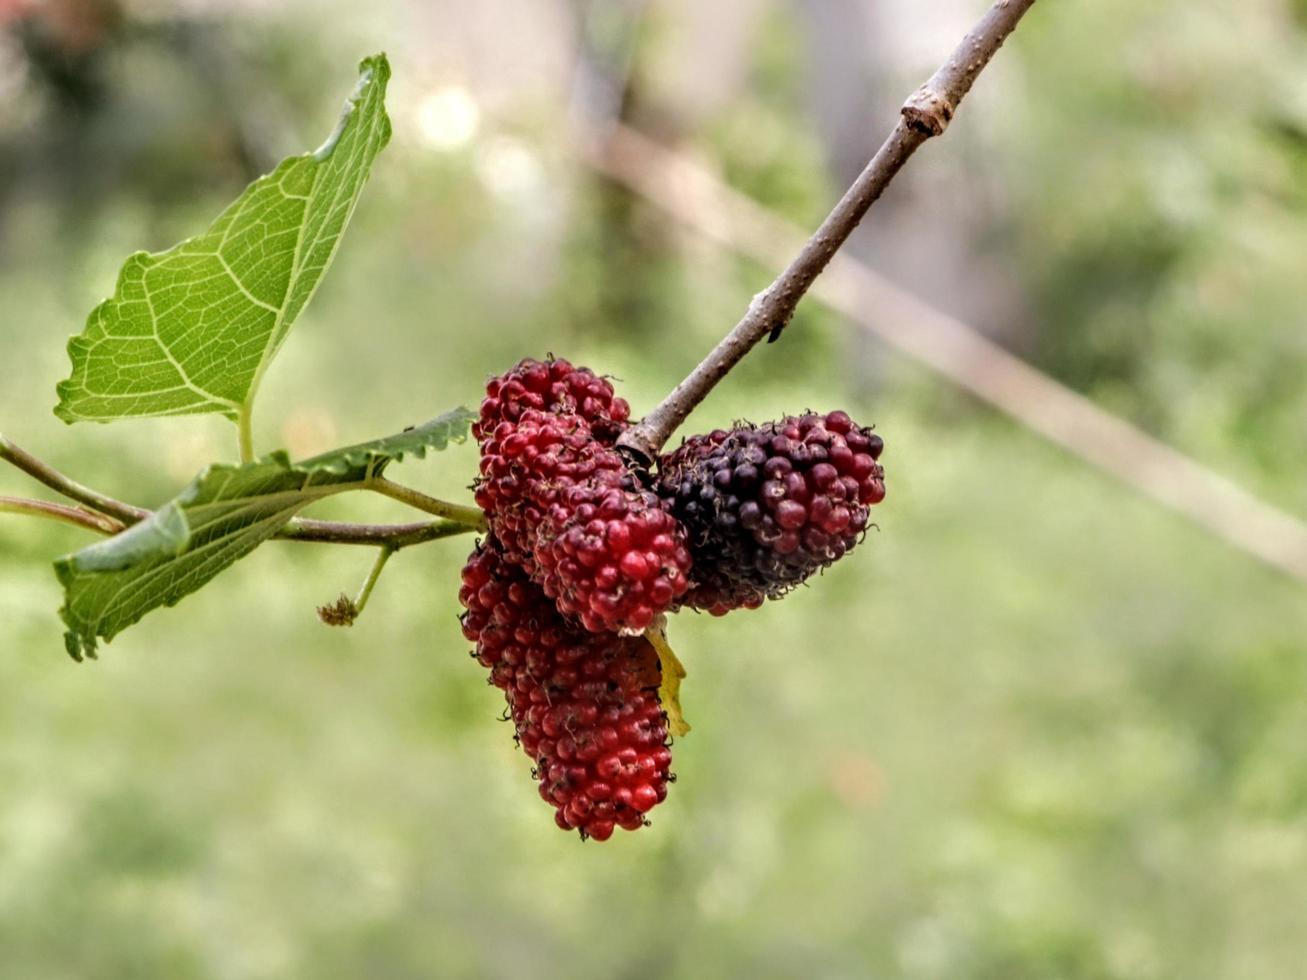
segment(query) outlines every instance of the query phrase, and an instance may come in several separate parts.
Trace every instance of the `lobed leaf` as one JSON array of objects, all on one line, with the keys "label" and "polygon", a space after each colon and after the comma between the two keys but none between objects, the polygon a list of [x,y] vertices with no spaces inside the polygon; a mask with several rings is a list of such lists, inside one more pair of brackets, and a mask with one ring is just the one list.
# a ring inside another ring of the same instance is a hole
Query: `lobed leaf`
[{"label": "lobed leaf", "polygon": [[234,417],[250,405],[263,375],[332,260],[375,158],[392,132],[383,102],[391,68],[381,53],[360,63],[360,78],[334,132],[318,150],[284,160],[273,172],[256,180],[203,233],[161,253],[135,253],[120,272],[115,294],[92,311],[83,332],[69,341],[72,375],[58,385],[57,415],[66,422],[218,412]]}]

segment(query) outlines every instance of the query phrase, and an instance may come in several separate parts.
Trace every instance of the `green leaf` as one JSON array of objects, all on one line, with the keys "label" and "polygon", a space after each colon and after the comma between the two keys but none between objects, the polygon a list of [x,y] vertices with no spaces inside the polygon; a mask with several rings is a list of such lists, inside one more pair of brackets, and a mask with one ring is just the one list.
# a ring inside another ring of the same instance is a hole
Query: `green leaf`
[{"label": "green leaf", "polygon": [[55,570],[66,594],[61,616],[68,627],[67,646],[75,658],[95,654],[97,636],[108,640],[156,607],[174,605],[276,533],[299,509],[330,494],[361,485],[365,474],[353,470],[340,476],[326,471],[306,471],[291,464],[285,453],[275,453],[253,464],[210,466],[177,497],[147,519],[112,538],[55,561]]},{"label": "green leaf", "polygon": [[360,79],[334,132],[318,150],[284,160],[272,173],[258,179],[202,234],[161,253],[135,253],[124,263],[114,295],[94,309],[83,332],[69,341],[72,376],[58,385],[57,415],[66,422],[218,412],[235,417],[250,407],[262,376],[329,266],[377,154],[387,144],[392,129],[383,104],[390,69],[384,54],[363,60]]},{"label": "green leaf", "polygon": [[375,462],[374,475],[379,474],[387,461],[400,461],[408,453],[424,459],[427,449],[443,450],[452,442],[463,442],[477,414],[461,406],[419,425],[408,428],[398,434],[331,451],[300,463],[300,468],[320,470],[341,474]]},{"label": "green leaf", "polygon": [[285,453],[275,453],[257,462],[241,465],[210,465],[181,494],[140,523],[117,535],[55,561],[55,571],[66,592],[61,615],[68,628],[65,645],[74,659],[95,655],[98,637],[107,641],[157,607],[174,605],[278,532],[299,510],[327,496],[363,487],[389,463],[407,454],[424,455],[427,450],[440,450],[465,439],[473,414],[460,407],[396,435],[337,450],[300,463],[291,463]]}]

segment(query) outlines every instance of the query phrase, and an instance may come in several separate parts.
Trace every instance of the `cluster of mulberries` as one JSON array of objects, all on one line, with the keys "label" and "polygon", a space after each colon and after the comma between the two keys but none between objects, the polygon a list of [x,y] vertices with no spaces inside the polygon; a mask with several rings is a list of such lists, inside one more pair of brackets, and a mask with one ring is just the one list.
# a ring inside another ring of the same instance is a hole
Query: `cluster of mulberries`
[{"label": "cluster of mulberries", "polygon": [[660,703],[661,666],[655,649],[641,634],[689,589],[690,557],[685,533],[662,499],[632,473],[613,445],[629,419],[629,409],[607,380],[563,360],[525,361],[488,383],[474,432],[482,455],[475,493],[492,533],[473,553],[463,571],[464,630],[495,685],[505,691],[519,744],[533,762],[542,797],[555,807],[558,826],[597,840],[608,839],[616,827],[634,830],[645,824],[645,814],[666,797],[671,758],[666,716]]},{"label": "cluster of mulberries", "polygon": [[505,692],[519,743],[533,763],[541,797],[555,807],[558,826],[598,840],[608,839],[616,826],[632,830],[644,825],[645,813],[666,798],[671,754],[668,748],[666,720],[658,698],[661,673],[657,654],[645,638],[589,632],[566,620],[519,566],[507,561],[493,536],[474,551],[463,570],[460,600],[467,611],[463,618],[464,635],[476,644],[475,657],[490,670],[490,681]]},{"label": "cluster of mulberries", "polygon": [[541,362],[526,360],[506,375],[490,381],[475,432],[482,452],[476,498],[510,559],[524,567],[562,611],[593,631],[639,634],[688,590],[690,561],[685,532],[658,495],[640,485],[612,444],[624,425],[629,410],[607,381],[563,361]]},{"label": "cluster of mulberries", "polygon": [[645,813],[666,798],[671,758],[667,719],[660,697],[663,664],[643,633],[661,614],[684,606],[722,614],[783,594],[854,548],[868,526],[869,508],[885,496],[881,438],[840,412],[804,415],[692,437],[659,461],[656,476],[632,470],[614,446],[628,422],[629,408],[607,380],[562,360],[527,360],[489,382],[474,431],[482,454],[475,498],[486,515],[491,534],[471,553],[462,577],[463,628],[493,683],[505,692],[518,741],[535,766],[541,796],[555,808],[558,826],[603,841],[618,827],[635,830],[646,823]]},{"label": "cluster of mulberries", "polygon": [[756,426],[746,425],[692,437],[660,461],[658,490],[689,533],[694,563],[694,586],[681,603],[719,615],[736,608],[754,608],[767,598],[780,596],[851,550],[867,529],[870,507],[885,497],[884,471],[878,460],[884,446],[879,436],[855,424],[846,413],[837,411],[824,415],[806,414]]}]

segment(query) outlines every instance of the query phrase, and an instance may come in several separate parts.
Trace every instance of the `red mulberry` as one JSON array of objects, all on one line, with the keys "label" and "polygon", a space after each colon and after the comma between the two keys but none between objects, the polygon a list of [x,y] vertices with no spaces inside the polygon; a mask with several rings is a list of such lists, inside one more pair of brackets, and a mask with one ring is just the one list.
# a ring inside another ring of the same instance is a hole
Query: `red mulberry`
[{"label": "red mulberry", "polygon": [[[618,452],[597,435],[584,416],[565,410],[567,397],[551,404],[530,386],[542,386],[545,364],[527,362],[489,385],[477,432],[481,447],[481,474],[475,495],[509,560],[523,566],[565,613],[592,631],[641,632],[686,593],[691,560],[684,531],[658,495],[643,488]],[[589,394],[581,403],[593,414],[603,408],[598,424],[607,425],[626,412],[624,401]],[[585,378],[584,391],[608,383],[569,365],[570,379]],[[514,397],[547,407],[519,408]],[[555,383],[568,391],[570,382]]]},{"label": "red mulberry", "polygon": [[606,840],[617,826],[633,831],[645,824],[645,814],[666,798],[671,760],[666,721],[658,696],[661,672],[657,654],[645,638],[590,633],[568,622],[520,568],[507,561],[493,536],[471,554],[462,574],[463,631],[476,644],[475,657],[491,671],[491,682],[505,691],[520,746],[533,761],[541,797],[555,807],[557,824],[598,840]]},{"label": "red mulberry", "polygon": [[481,405],[480,418],[473,431],[476,438],[481,441],[503,421],[516,422],[522,413],[530,410],[577,415],[589,424],[595,437],[610,446],[626,427],[629,416],[629,404],[615,395],[611,383],[587,368],[574,366],[565,359],[551,359],[543,362],[527,358],[507,373],[493,378],[486,384],[486,396]]},{"label": "red mulberry", "polygon": [[502,421],[481,436],[480,478],[475,488],[476,499],[511,560],[535,572],[534,547],[537,531],[550,507],[569,491],[579,486],[618,487],[631,482],[620,456],[598,443],[585,421],[572,414],[556,414],[534,409],[516,413],[516,421]]},{"label": "red mulberry", "polygon": [[650,626],[657,615],[671,607],[687,591],[690,556],[683,527],[667,512],[661,499],[653,492],[622,489],[595,480],[562,492],[538,528],[535,549],[536,573],[547,595],[556,600],[560,612],[578,618],[588,630],[640,633]]}]

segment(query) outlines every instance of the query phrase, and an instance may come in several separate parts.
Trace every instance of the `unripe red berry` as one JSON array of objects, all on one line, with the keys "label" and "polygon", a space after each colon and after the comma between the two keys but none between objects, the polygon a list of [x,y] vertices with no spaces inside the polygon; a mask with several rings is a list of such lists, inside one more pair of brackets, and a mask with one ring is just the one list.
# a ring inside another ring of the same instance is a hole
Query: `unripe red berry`
[{"label": "unripe red berry", "polygon": [[644,488],[611,443],[627,415],[626,403],[613,397],[610,385],[587,370],[561,361],[524,363],[491,383],[476,428],[482,456],[475,495],[508,559],[522,566],[567,615],[593,631],[641,632],[687,591],[691,559],[684,531],[658,495]]},{"label": "unripe red berry", "polygon": [[480,441],[502,421],[515,422],[523,411],[535,410],[551,413],[577,415],[588,423],[595,437],[610,446],[626,427],[629,416],[629,404],[615,395],[611,383],[583,367],[576,367],[564,359],[535,360],[523,359],[513,370],[488,380],[479,420],[473,427],[473,435]]},{"label": "unripe red berry", "polygon": [[491,537],[474,550],[463,570],[459,598],[466,610],[462,621],[465,635],[476,644],[475,657],[491,671],[491,681],[505,692],[519,743],[533,763],[541,797],[554,807],[557,826],[605,841],[617,826],[633,830],[645,825],[645,813],[666,797],[671,759],[665,715],[659,700],[661,669],[655,649],[643,638],[589,632],[569,623],[521,568],[507,560],[498,541]]}]

